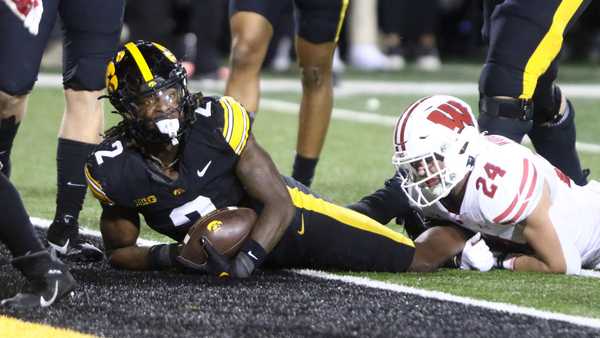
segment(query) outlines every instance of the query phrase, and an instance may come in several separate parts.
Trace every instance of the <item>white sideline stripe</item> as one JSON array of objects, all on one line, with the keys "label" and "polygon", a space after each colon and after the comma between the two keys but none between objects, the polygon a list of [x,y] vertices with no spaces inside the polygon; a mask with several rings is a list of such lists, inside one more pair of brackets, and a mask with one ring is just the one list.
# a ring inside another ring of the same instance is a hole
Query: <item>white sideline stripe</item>
[{"label": "white sideline stripe", "polygon": [[[51,222],[50,220],[34,217],[30,217],[32,224],[37,227],[42,229],[46,229],[50,226]],[[79,233],[85,235],[101,238],[101,234],[98,230],[93,230],[81,227]],[[148,246],[159,244],[161,242],[156,241],[138,238],[137,244],[141,245]]]},{"label": "white sideline stripe", "polygon": [[[453,95],[469,95],[474,96],[478,95],[478,84],[474,82],[432,82],[398,81],[358,80],[351,80],[345,79],[334,89],[336,95],[362,95],[367,94],[390,95],[396,94],[411,95],[429,95],[433,93],[443,93]],[[301,85],[299,79],[261,79],[261,91],[268,92],[301,92]],[[561,90],[570,97],[585,98],[600,98],[600,85],[592,84],[561,83]],[[40,73],[35,86],[54,88],[62,86],[62,74]],[[208,91],[223,92],[225,85],[225,81],[205,80],[200,81],[192,80],[188,82],[192,87]]]},{"label": "white sideline stripe", "polygon": [[[474,95],[477,91],[477,85],[468,83],[430,82],[432,83],[365,81],[367,80],[349,80],[343,82],[341,91],[347,94],[404,94],[418,94],[445,93],[455,95]],[[396,117],[386,116],[375,113],[365,112],[334,108],[332,114],[333,119],[386,126],[391,126],[395,125]],[[571,97],[600,97],[600,85],[589,85],[561,84],[561,89]],[[261,82],[262,90],[267,92],[286,91],[301,89],[297,80],[275,79],[266,79]],[[260,103],[263,107],[276,112],[297,115],[299,110],[299,104],[286,101],[262,98]],[[43,87],[61,87],[61,76],[54,74],[39,74],[37,85]],[[223,91],[223,81],[206,80],[204,81],[190,81],[191,86],[205,91],[210,90]],[[600,154],[600,145],[580,142],[576,142],[577,150],[588,153]],[[342,94],[336,88],[336,95]]]},{"label": "white sideline stripe", "polygon": [[[354,111],[345,109],[334,108],[332,112],[332,118],[341,120],[385,126],[394,126],[396,122],[396,118],[391,116],[387,116],[374,113]],[[297,115],[299,111],[299,105],[295,103],[280,100],[268,99],[263,98],[260,102],[261,106],[275,112],[293,115]],[[576,147],[578,151],[595,154],[600,154],[600,145],[596,144],[580,142],[576,142]],[[528,137],[525,135],[525,143],[531,143]]]},{"label": "white sideline stripe", "polygon": [[[500,311],[527,315],[544,319],[562,321],[578,325],[591,327],[600,329],[600,320],[593,318],[569,315],[539,310],[532,308],[524,307],[511,304],[472,299],[472,298],[457,296],[442,292],[436,291],[426,290],[368,279],[363,277],[342,276],[320,271],[304,269],[299,270],[294,269],[289,271],[299,274],[323,279],[340,281],[346,283],[403,293],[411,294],[427,298],[437,299],[443,301],[448,301]],[[35,217],[30,217],[32,224],[40,228],[47,229],[52,221]],[[81,234],[97,237],[101,237],[101,232],[80,227]],[[138,244],[149,246],[158,244],[161,242],[139,238],[137,241]],[[600,278],[600,273],[596,271],[586,270],[582,270],[582,275],[596,278]]]},{"label": "white sideline stripe", "polygon": [[341,276],[319,271],[311,270],[293,270],[298,274],[359,285],[374,288],[415,295],[423,297],[452,302],[505,312],[526,315],[549,320],[556,320],[571,323],[577,325],[586,326],[594,328],[600,328],[600,320],[595,318],[576,316],[557,313],[539,310],[532,308],[503,303],[472,299],[472,298],[457,296],[442,292],[419,289],[411,287],[377,281],[362,277],[346,276]]}]

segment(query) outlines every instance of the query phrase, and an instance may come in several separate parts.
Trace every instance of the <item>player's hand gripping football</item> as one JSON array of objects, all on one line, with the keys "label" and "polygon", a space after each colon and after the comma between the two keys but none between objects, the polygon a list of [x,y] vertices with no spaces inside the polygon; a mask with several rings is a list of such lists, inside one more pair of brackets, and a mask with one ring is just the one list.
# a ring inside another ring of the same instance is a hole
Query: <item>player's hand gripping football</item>
[{"label": "player's hand gripping football", "polygon": [[6,4],[17,17],[22,21],[24,25],[32,35],[37,35],[39,30],[39,25],[42,17],[43,11],[43,0],[3,0]]},{"label": "player's hand gripping football", "polygon": [[464,270],[478,270],[484,272],[488,271],[495,265],[495,258],[485,242],[481,237],[481,233],[477,233],[466,242],[462,252],[460,268]]},{"label": "player's hand gripping football", "polygon": [[208,272],[220,278],[226,279],[229,278],[248,278],[254,270],[256,266],[254,261],[245,251],[241,251],[232,259],[230,259],[224,255],[221,254],[215,249],[207,238],[203,236],[201,239],[201,243],[208,256],[206,266]]}]

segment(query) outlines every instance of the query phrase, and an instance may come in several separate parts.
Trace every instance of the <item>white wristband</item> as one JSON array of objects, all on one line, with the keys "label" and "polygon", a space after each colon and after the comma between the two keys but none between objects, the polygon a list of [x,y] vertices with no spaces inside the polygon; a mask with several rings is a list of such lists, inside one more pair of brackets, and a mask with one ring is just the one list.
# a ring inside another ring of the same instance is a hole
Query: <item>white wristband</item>
[{"label": "white wristband", "polygon": [[512,257],[508,259],[507,259],[502,262],[502,267],[507,270],[514,270],[514,264],[516,257]]}]

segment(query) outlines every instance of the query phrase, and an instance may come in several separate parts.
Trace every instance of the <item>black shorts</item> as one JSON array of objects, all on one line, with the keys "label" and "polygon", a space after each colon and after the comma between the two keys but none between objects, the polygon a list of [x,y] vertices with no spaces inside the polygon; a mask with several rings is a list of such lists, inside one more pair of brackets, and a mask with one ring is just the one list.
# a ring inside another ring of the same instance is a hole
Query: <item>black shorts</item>
[{"label": "black shorts", "polygon": [[502,71],[491,74],[488,82],[497,82],[487,86],[503,86],[503,95],[528,99],[532,97],[539,79],[550,69],[556,73],[554,68],[565,34],[589,4],[591,0],[585,0],[581,2],[573,1],[547,0],[486,0],[484,8],[484,18],[483,35],[490,45],[487,57],[486,64],[500,67]]},{"label": "black shorts", "polygon": [[264,265],[267,268],[297,268],[330,269],[346,271],[368,271],[403,272],[407,270],[412,261],[415,249],[413,243],[410,239],[362,214],[334,204],[311,192],[308,188],[292,179],[285,177],[286,183],[296,209],[295,217],[287,229],[281,240],[269,255]]},{"label": "black shorts", "polygon": [[75,90],[103,90],[107,62],[111,59],[117,48],[121,31],[124,8],[124,0],[43,0],[44,9],[38,36],[33,36],[23,27],[23,23],[4,5],[0,5],[0,91],[13,95],[22,95],[30,92],[37,78],[43,53],[58,14],[61,18],[63,34],[63,86]]},{"label": "black shorts", "polygon": [[296,33],[301,37],[312,43],[337,42],[345,18],[348,5],[350,0],[230,0],[230,15],[240,11],[245,11],[254,12],[263,16],[273,25],[281,14],[288,1],[293,1],[295,14],[295,23]]}]

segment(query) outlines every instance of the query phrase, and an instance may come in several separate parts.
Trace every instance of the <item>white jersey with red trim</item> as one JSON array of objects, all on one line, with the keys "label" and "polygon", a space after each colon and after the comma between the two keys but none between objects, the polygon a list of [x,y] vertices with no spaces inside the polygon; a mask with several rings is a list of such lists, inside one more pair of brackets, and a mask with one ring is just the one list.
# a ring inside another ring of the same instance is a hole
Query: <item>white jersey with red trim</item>
[{"label": "white jersey with red trim", "polygon": [[573,269],[588,268],[600,268],[600,184],[594,181],[583,187],[578,186],[562,172],[540,156],[535,154],[527,148],[501,136],[491,135],[482,137],[482,150],[475,159],[473,168],[467,180],[464,197],[458,214],[451,213],[439,202],[423,209],[425,216],[452,221],[466,228],[519,243],[525,243],[522,221],[530,215],[539,203],[545,184],[548,188],[551,197],[550,218],[557,232],[569,270],[574,273]]}]

